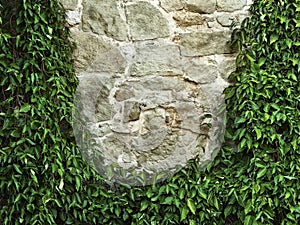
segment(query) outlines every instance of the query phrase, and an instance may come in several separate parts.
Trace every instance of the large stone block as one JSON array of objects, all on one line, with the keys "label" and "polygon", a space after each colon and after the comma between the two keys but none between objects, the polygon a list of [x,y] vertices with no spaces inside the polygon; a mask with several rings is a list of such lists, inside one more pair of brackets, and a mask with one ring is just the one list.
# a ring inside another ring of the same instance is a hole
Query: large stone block
[{"label": "large stone block", "polygon": [[187,9],[193,12],[204,13],[213,13],[216,9],[216,0],[187,0],[186,3]]},{"label": "large stone block", "polygon": [[81,72],[87,70],[91,71],[104,72],[124,72],[126,65],[126,61],[120,52],[116,47],[105,41],[101,38],[92,34],[84,32],[76,31],[72,31],[72,37],[76,42],[77,45],[75,51],[74,50],[75,65],[77,72]]},{"label": "large stone block", "polygon": [[228,30],[218,30],[204,29],[197,32],[187,33],[180,34],[180,40],[179,42],[181,50],[181,54],[185,56],[203,56],[217,54],[231,53],[231,50],[228,44],[229,39],[230,41],[231,32]]},{"label": "large stone block", "polygon": [[138,3],[131,4],[126,7],[127,19],[129,26],[131,37],[134,40],[146,40],[160,38],[169,36],[169,32],[168,21],[162,14],[155,6],[148,2],[136,2]]},{"label": "large stone block", "polygon": [[125,21],[121,17],[117,5],[117,1],[113,0],[112,1],[100,0],[89,0],[84,2],[83,7],[83,31],[91,31],[97,34],[106,35],[114,39],[123,41],[127,39],[127,32],[126,25]]},{"label": "large stone block", "polygon": [[242,9],[243,7],[247,5],[247,0],[217,0],[217,5],[218,11],[222,11],[233,12],[233,11]]},{"label": "large stone block", "polygon": [[131,66],[129,70],[131,76],[159,75],[175,75],[182,74],[183,69],[184,61],[180,55],[180,51],[178,46],[165,43],[155,42],[149,42],[145,44],[137,44],[135,47],[136,53]]}]

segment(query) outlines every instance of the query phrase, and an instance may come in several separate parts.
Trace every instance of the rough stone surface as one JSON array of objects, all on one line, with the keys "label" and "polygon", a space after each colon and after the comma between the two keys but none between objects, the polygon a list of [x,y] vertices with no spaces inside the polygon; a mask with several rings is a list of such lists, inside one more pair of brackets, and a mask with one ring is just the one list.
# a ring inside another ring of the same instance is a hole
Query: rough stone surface
[{"label": "rough stone surface", "polygon": [[109,72],[122,73],[124,72],[127,65],[127,63],[125,59],[121,53],[119,49],[114,46],[111,45],[107,50],[100,53],[96,56],[93,62],[88,69],[88,71],[99,72]]},{"label": "rough stone surface", "polygon": [[127,33],[125,21],[121,17],[120,13],[117,6],[117,1],[97,0],[86,0],[83,5],[83,31],[91,31],[97,34],[106,35],[117,40],[127,40]]},{"label": "rough stone surface", "polygon": [[205,24],[205,20],[201,14],[197,13],[181,11],[179,11],[174,13],[173,18],[176,22],[178,26],[185,27],[187,27],[197,25],[203,25]]},{"label": "rough stone surface", "polygon": [[236,19],[230,14],[223,14],[219,16],[218,15],[217,20],[222,26],[227,27],[231,26],[232,22]]},{"label": "rough stone surface", "polygon": [[158,75],[173,75],[182,74],[184,61],[180,55],[180,51],[178,46],[173,44],[165,44],[157,42],[149,42],[145,44],[140,44],[136,45],[136,55],[130,68],[130,76],[140,76],[157,74]]},{"label": "rough stone surface", "polygon": [[191,60],[186,64],[184,68],[186,73],[189,78],[196,82],[201,84],[205,84],[213,82],[219,75],[217,64],[214,60],[209,57],[201,57],[199,58],[195,58]]},{"label": "rough stone surface", "polygon": [[67,21],[69,25],[73,26],[80,23],[81,22],[80,18],[81,12],[80,10],[73,10],[75,11],[68,10],[67,12],[66,10],[67,19],[68,17]]},{"label": "rough stone surface", "polygon": [[209,29],[204,30],[204,29],[197,32],[189,33],[185,33],[180,35],[180,42],[182,55],[187,56],[202,56],[216,54],[226,54],[231,53],[230,47],[227,42],[230,40],[231,31],[219,30],[214,31]]},{"label": "rough stone surface", "polygon": [[[131,185],[143,185],[150,184],[154,181],[160,181],[175,173],[192,158],[198,158],[203,168],[216,156],[223,140],[225,127],[225,109],[223,91],[228,85],[227,79],[230,73],[235,70],[235,53],[232,53],[227,43],[230,39],[231,33],[230,26],[233,19],[238,25],[247,15],[252,0],[114,0],[110,1],[100,0],[61,0],[66,9],[72,37],[77,42],[77,48],[74,53],[75,65],[79,80],[79,85],[75,97],[73,117],[74,121],[74,131],[77,143],[88,162],[103,176],[109,181],[121,181]],[[212,127],[204,125],[211,122]],[[212,118],[206,116],[211,114]]]},{"label": "rough stone surface", "polygon": [[[80,95],[80,107],[74,121],[81,124],[83,130],[89,130],[92,139],[96,143],[89,146],[86,155],[89,161],[93,161],[95,151],[103,160],[101,165],[109,166],[114,162],[124,169],[135,169],[139,172],[143,172],[149,177],[157,171],[167,172],[166,163],[168,162],[169,173],[175,173],[177,167],[185,164],[190,159],[204,154],[202,149],[206,146],[208,139],[203,136],[199,142],[199,137],[207,131],[207,127],[201,126],[204,121],[206,108],[204,106],[209,106],[201,89],[197,84],[179,76],[155,76],[157,77],[147,76],[137,80],[129,78],[119,84],[116,89],[111,89],[113,80],[107,74],[84,74],[80,80],[80,84],[77,90],[77,96]],[[77,133],[76,137],[82,149],[84,144],[79,141],[83,139],[83,134]],[[124,98],[118,98],[123,93],[131,93]],[[170,162],[170,158],[175,159]]]},{"label": "rough stone surface", "polygon": [[200,0],[187,0],[186,3],[187,9],[193,12],[202,13],[213,13],[216,9],[216,0],[204,0],[206,1]]},{"label": "rough stone surface", "polygon": [[219,11],[222,11],[233,12],[233,11],[242,9],[243,7],[247,5],[247,0],[217,0],[217,6]]},{"label": "rough stone surface", "polygon": [[129,5],[126,8],[128,22],[130,29],[131,36],[133,40],[143,40],[159,38],[168,36],[169,34],[168,22],[163,16],[160,11],[148,2],[137,2],[137,3]]},{"label": "rough stone surface", "polygon": [[61,1],[61,2],[63,6],[66,10],[76,10],[78,8],[79,0],[65,0]]},{"label": "rough stone surface", "polygon": [[184,8],[185,4],[184,5],[184,0],[161,0],[160,3],[162,8],[169,12],[175,10],[180,10]]},{"label": "rough stone surface", "polygon": [[73,31],[72,34],[72,38],[77,41],[76,42],[77,45],[74,53],[75,63],[75,67],[76,67],[78,71],[82,71],[86,70],[89,65],[92,64],[96,57],[100,54],[109,50],[109,44],[103,41],[103,39],[92,34],[87,33],[79,31]]}]

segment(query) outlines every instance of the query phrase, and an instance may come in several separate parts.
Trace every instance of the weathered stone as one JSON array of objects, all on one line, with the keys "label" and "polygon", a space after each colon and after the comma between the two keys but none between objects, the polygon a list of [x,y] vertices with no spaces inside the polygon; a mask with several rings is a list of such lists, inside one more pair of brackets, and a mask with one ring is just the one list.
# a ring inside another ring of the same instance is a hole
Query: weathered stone
[{"label": "weathered stone", "polygon": [[66,11],[66,15],[67,21],[69,25],[73,26],[80,23],[81,21],[81,12],[79,10],[71,11],[67,10],[69,11]]},{"label": "weathered stone", "polygon": [[114,39],[123,41],[127,39],[127,32],[126,25],[125,21],[121,17],[119,11],[117,7],[117,1],[95,0],[89,0],[84,2],[83,7],[83,31],[91,31],[97,34],[106,35]]},{"label": "weathered stone", "polygon": [[127,16],[128,23],[130,28],[131,38],[134,40],[143,40],[154,39],[168,36],[169,32],[168,23],[159,10],[150,3],[148,2],[136,2],[138,3],[128,5],[126,8]]},{"label": "weathered stone", "polygon": [[180,10],[184,8],[184,0],[160,0],[160,4],[162,8],[169,12],[172,11]]},{"label": "weathered stone", "polygon": [[126,64],[125,60],[118,49],[105,41],[103,39],[91,34],[77,31],[72,31],[72,38],[76,40],[77,45],[74,54],[75,62],[75,66],[78,72],[82,72],[90,67],[92,71],[103,72],[120,72],[124,71]]},{"label": "weathered stone", "polygon": [[226,30],[213,30],[206,29],[208,30],[201,30],[197,32],[189,33],[185,33],[180,35],[180,40],[181,54],[185,56],[202,56],[216,54],[222,54],[231,52],[229,45],[227,43],[230,39],[231,32]]},{"label": "weathered stone", "polygon": [[189,62],[185,67],[185,76],[189,78],[189,79],[201,84],[210,83],[212,82],[218,77],[219,73],[216,63],[216,62],[208,57],[202,57],[198,58],[195,58],[189,61]]},{"label": "weathered stone", "polygon": [[123,112],[124,116],[123,122],[125,123],[138,120],[140,117],[141,110],[141,106],[140,103],[136,102],[129,101],[125,101],[124,104],[124,108]]},{"label": "weathered stone", "polygon": [[218,24],[219,22],[222,26],[226,27],[230,27],[233,21],[234,21],[234,17],[230,14],[223,14],[217,17]]},{"label": "weathered stone", "polygon": [[95,59],[98,55],[104,52],[108,51],[109,47],[110,48],[109,44],[104,41],[100,38],[94,35],[89,34],[84,32],[73,31],[72,34],[72,38],[77,41],[76,42],[76,48],[74,52],[75,64],[75,66],[78,72],[84,71]]},{"label": "weathered stone", "polygon": [[[154,180],[159,181],[173,174],[190,159],[197,157],[204,167],[215,157],[223,140],[225,125],[225,110],[223,91],[228,85],[227,77],[235,68],[235,55],[231,51],[227,42],[230,41],[231,32],[229,28],[232,17],[238,23],[247,16],[247,10],[251,0],[116,0],[109,1],[101,0],[61,0],[65,6],[69,25],[73,26],[71,35],[78,45],[74,55],[76,72],[79,76],[79,83],[74,102],[74,131],[77,143],[88,162],[109,181],[120,181],[133,185],[151,184]],[[213,119],[205,117],[208,113],[212,115]],[[212,123],[211,128],[204,123]]]},{"label": "weathered stone", "polygon": [[131,98],[134,97],[134,93],[133,90],[130,89],[130,86],[129,89],[124,89],[126,88],[120,89],[118,89],[115,93],[114,98],[118,101],[123,101]]},{"label": "weathered stone", "polygon": [[104,121],[111,119],[112,112],[112,108],[110,104],[108,99],[110,92],[111,88],[113,87],[114,79],[110,74],[106,73],[81,73],[79,77],[79,84],[77,90],[77,97],[80,101],[76,105],[80,106],[84,105],[85,109],[81,109],[84,114],[82,118],[87,118],[83,121],[93,122],[94,123]]},{"label": "weathered stone", "polygon": [[182,68],[184,61],[180,55],[179,47],[178,46],[165,43],[155,42],[149,42],[145,44],[137,44],[135,48],[136,50],[136,54],[132,64],[129,70],[131,76],[140,76],[157,74],[158,75],[175,75],[182,74]]},{"label": "weathered stone", "polygon": [[178,26],[186,27],[196,25],[202,25],[205,23],[205,19],[198,13],[187,12],[181,11],[179,11],[174,13],[173,18],[176,22]]},{"label": "weathered stone", "polygon": [[216,0],[204,0],[206,1],[200,0],[187,0],[186,3],[187,9],[190,11],[200,13],[213,13],[216,9]]},{"label": "weathered stone", "polygon": [[242,9],[243,7],[247,5],[247,0],[217,0],[217,5],[218,11],[222,11],[233,12],[233,11]]},{"label": "weathered stone", "polygon": [[[123,178],[116,171],[120,168],[127,169],[131,168],[140,174],[143,170],[147,177],[147,183],[152,182],[153,176],[157,171],[165,173],[173,173],[177,171],[179,166],[185,165],[189,159],[193,158],[203,153],[202,147],[206,145],[208,139],[203,138],[199,144],[199,135],[208,131],[201,126],[206,103],[201,101],[204,93],[195,82],[191,82],[179,76],[164,77],[158,76],[154,79],[148,76],[135,80],[124,80],[116,89],[112,89],[113,79],[107,74],[84,74],[81,79],[81,83],[76,93],[80,101],[80,109],[76,116],[81,119],[81,129],[90,132],[90,139],[94,140],[94,144],[92,143],[85,149],[86,145],[80,146],[89,162],[94,161],[97,171],[106,171],[107,167],[114,165],[111,178],[119,180]],[[120,93],[132,93],[131,98],[119,101],[123,98],[115,99],[116,94],[110,92]],[[75,131],[80,136],[76,139],[82,140],[82,133]],[[95,155],[90,152],[97,152],[97,160],[94,159]],[[127,174],[124,179],[129,177],[133,174]],[[111,128],[108,132],[106,124]],[[174,160],[169,161],[170,157]]]},{"label": "weathered stone", "polygon": [[109,48],[106,52],[100,53],[98,55],[88,69],[88,71],[103,72],[108,72],[123,73],[125,70],[127,63],[126,59],[123,57],[119,49],[118,49],[112,45],[111,44],[110,49]]},{"label": "weathered stone", "polygon": [[66,10],[76,10],[78,7],[79,0],[59,0],[60,2]]},{"label": "weathered stone", "polygon": [[219,55],[215,56],[215,57],[218,67],[219,72],[222,78],[227,81],[228,77],[231,73],[232,72],[236,69],[235,60],[236,62],[236,55],[234,54],[232,55]]}]

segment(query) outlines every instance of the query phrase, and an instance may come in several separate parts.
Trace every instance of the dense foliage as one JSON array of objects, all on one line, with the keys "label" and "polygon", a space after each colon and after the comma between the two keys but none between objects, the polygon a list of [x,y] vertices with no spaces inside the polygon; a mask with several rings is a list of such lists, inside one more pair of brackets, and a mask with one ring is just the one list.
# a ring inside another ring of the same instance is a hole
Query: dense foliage
[{"label": "dense foliage", "polygon": [[164,183],[146,187],[127,188],[121,185],[109,186],[86,164],[75,145],[71,127],[71,112],[73,96],[77,83],[70,54],[72,50],[68,32],[64,25],[64,11],[56,0],[12,0],[0,2],[1,7],[0,28],[0,152],[0,225],[29,224],[130,224],[134,225],[189,224],[300,224],[300,121],[300,88],[299,84],[300,58],[300,0],[259,0],[254,2],[250,10],[252,15],[243,22],[240,29],[234,31],[232,41],[239,53],[237,60],[237,69],[230,77],[233,84],[225,91],[228,116],[227,140],[216,159],[205,171],[201,172],[196,161],[192,161],[189,165]]}]

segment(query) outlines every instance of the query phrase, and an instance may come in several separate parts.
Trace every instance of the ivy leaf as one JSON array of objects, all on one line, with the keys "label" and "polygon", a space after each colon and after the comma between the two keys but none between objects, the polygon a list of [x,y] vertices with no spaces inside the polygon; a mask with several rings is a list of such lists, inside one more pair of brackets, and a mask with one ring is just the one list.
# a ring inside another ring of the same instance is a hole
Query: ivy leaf
[{"label": "ivy leaf", "polygon": [[266,58],[260,58],[258,62],[258,66],[260,67],[265,64]]},{"label": "ivy leaf", "polygon": [[262,177],[266,174],[267,170],[267,168],[265,167],[261,169],[260,169],[258,173],[257,174],[257,179],[261,178]]},{"label": "ivy leaf", "polygon": [[31,107],[31,105],[27,104],[23,104],[25,105],[22,105],[19,111],[20,112],[26,113],[26,112],[30,111]]},{"label": "ivy leaf", "polygon": [[187,198],[187,205],[190,210],[193,214],[196,214],[196,207],[193,200],[189,198],[188,200]]},{"label": "ivy leaf", "polygon": [[277,41],[279,37],[277,34],[272,34],[270,38],[270,44],[271,44]]},{"label": "ivy leaf", "polygon": [[258,141],[262,136],[261,130],[255,127],[254,129],[256,133],[257,139]]},{"label": "ivy leaf", "polygon": [[182,221],[186,219],[189,211],[187,207],[183,207],[179,210],[181,211],[180,221]]},{"label": "ivy leaf", "polygon": [[164,204],[171,205],[173,200],[173,196],[168,196],[170,197],[166,197],[162,204]]},{"label": "ivy leaf", "polygon": [[76,186],[76,190],[79,191],[81,185],[81,181],[80,177],[76,175],[75,178]]},{"label": "ivy leaf", "polygon": [[61,191],[63,189],[64,183],[63,179],[61,177],[60,181],[58,189],[59,188]]}]

